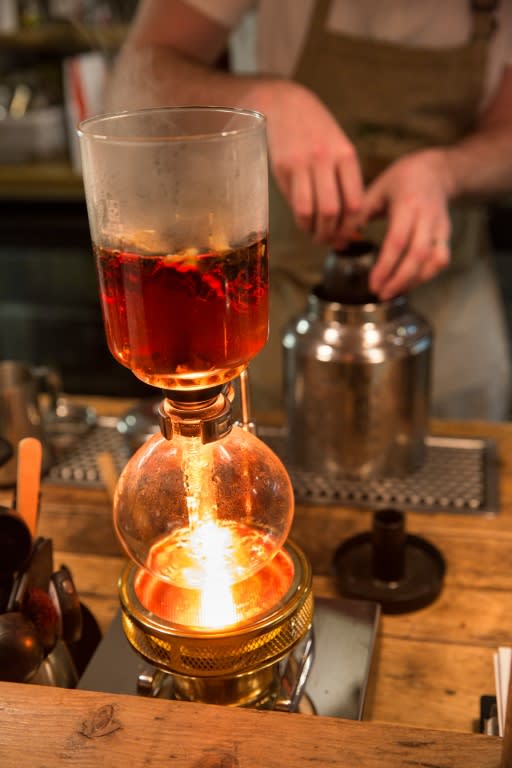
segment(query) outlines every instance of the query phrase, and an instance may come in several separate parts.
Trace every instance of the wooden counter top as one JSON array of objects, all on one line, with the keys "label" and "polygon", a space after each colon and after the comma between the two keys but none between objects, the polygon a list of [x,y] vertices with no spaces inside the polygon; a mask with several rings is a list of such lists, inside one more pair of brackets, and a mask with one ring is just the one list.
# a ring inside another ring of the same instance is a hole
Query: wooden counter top
[{"label": "wooden counter top", "polygon": [[5,768],[62,768],[70,765],[82,768],[239,768],[335,768],[499,768],[501,747],[499,738],[494,737],[426,730],[295,714],[236,709],[152,699],[45,688],[4,683],[0,688],[0,764]]},{"label": "wooden counter top", "polygon": [[[232,710],[131,697],[0,683],[0,765],[6,766],[122,765],[129,759],[133,765],[175,765],[179,768],[303,765],[386,766],[499,766],[500,739],[476,735],[480,695],[494,693],[493,653],[498,645],[512,644],[512,424],[434,422],[431,432],[446,435],[488,437],[497,441],[500,470],[501,511],[497,516],[412,512],[407,515],[407,531],[424,537],[440,549],[447,562],[445,585],[439,600],[425,609],[400,616],[382,616],[377,669],[369,723],[354,723],[337,719]],[[105,631],[118,609],[117,580],[124,559],[113,531],[109,498],[104,491],[43,483],[39,534],[53,538],[56,566],[64,563],[71,568],[81,598]],[[313,563],[315,593],[326,597],[336,594],[329,570],[333,552],[342,540],[371,527],[371,512],[345,508],[304,506],[296,510],[292,536]],[[123,412],[128,402],[93,399],[93,405],[106,414]],[[40,761],[30,762],[22,752],[29,741],[40,748]],[[0,503],[8,503],[13,493],[1,491]],[[92,736],[87,732],[90,722],[99,730]]]}]

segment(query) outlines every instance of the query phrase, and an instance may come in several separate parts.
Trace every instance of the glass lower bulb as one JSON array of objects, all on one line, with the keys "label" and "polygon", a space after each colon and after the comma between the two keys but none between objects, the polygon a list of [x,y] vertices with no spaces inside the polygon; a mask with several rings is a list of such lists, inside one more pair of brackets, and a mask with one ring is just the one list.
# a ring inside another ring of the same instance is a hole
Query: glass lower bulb
[{"label": "glass lower bulb", "polygon": [[248,579],[269,564],[286,540],[293,517],[293,492],[288,474],[278,457],[259,438],[236,426],[227,435],[211,443],[203,444],[200,438],[176,435],[169,441],[159,434],[149,439],[128,462],[119,480],[114,501],[114,522],[118,536],[128,555],[145,570],[163,582],[186,589],[216,592]]}]

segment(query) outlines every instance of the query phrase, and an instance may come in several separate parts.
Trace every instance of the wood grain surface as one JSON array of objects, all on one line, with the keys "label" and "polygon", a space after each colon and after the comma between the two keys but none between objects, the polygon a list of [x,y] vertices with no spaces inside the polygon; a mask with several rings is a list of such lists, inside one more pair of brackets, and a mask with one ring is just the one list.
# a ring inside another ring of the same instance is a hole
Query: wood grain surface
[{"label": "wood grain surface", "polygon": [[125,696],[42,688],[4,683],[1,688],[0,711],[0,763],[3,768],[63,768],[70,765],[82,768],[134,768],[139,766],[147,768],[282,768],[289,766],[296,768],[366,768],[499,768],[500,744],[497,738],[472,734],[461,734],[283,713],[226,708]]},{"label": "wood grain surface", "polygon": [[[414,512],[407,513],[407,531],[426,538],[440,549],[448,565],[442,595],[431,606],[409,614],[381,617],[370,723],[353,723],[323,718],[229,711],[172,702],[147,702],[136,699],[5,684],[0,685],[0,766],[33,764],[4,760],[6,747],[23,749],[24,734],[37,726],[37,711],[44,712],[49,731],[41,743],[41,759],[33,765],[120,765],[136,750],[147,757],[137,764],[217,767],[260,765],[293,765],[394,766],[499,766],[500,739],[472,734],[477,728],[480,695],[494,693],[493,653],[498,645],[512,644],[512,424],[433,422],[432,434],[486,437],[497,440],[500,478],[500,512],[495,516]],[[71,570],[82,600],[95,616],[104,632],[118,609],[117,580],[125,560],[112,526],[111,505],[106,491],[54,485],[44,481],[38,532],[53,539],[56,566],[64,562]],[[370,528],[372,512],[339,507],[298,506],[291,535],[312,561],[316,595],[336,595],[331,569],[333,553],[344,539]],[[121,725],[100,739],[83,733],[83,723],[91,721],[103,707],[111,707],[112,718]],[[101,412],[109,414],[126,411],[127,402],[96,398],[89,401]],[[300,757],[298,744],[308,745],[309,761]],[[0,503],[10,503],[11,491],[0,491]],[[192,734],[201,721],[201,734]]]}]

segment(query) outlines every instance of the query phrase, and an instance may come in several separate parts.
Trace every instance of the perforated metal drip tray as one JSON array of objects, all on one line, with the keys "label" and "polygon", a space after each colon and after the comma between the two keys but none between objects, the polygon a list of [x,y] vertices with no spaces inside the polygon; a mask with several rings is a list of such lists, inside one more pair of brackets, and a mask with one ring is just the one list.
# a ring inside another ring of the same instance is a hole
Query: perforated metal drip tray
[{"label": "perforated metal drip tray", "polygon": [[[283,460],[290,474],[297,503],[317,505],[343,505],[373,509],[391,506],[400,509],[430,512],[437,511],[460,514],[495,514],[499,513],[498,466],[496,444],[492,440],[477,438],[427,437],[427,459],[421,469],[404,478],[389,477],[381,480],[355,481],[332,474],[317,474],[299,471],[289,464],[286,457],[286,429],[260,426],[257,433]],[[116,430],[117,418],[103,417],[87,435],[61,455],[46,477],[46,482],[92,487],[103,487],[96,459],[98,454],[105,451],[110,452],[120,472],[131,455],[125,438]]]},{"label": "perforated metal drip tray", "polygon": [[285,429],[262,428],[259,435],[282,458],[290,474],[297,502],[303,504],[326,505],[334,504],[374,509],[390,506],[399,509],[430,512],[435,511],[469,514],[497,514],[499,510],[498,462],[495,442],[489,439],[430,436],[426,439],[427,446],[425,463],[420,469],[406,477],[389,477],[377,480],[352,480],[337,474],[304,472],[295,468],[287,461],[286,454],[287,434]]},{"label": "perforated metal drip tray", "polygon": [[116,469],[120,472],[132,454],[126,440],[117,430],[118,419],[114,417],[100,417],[92,429],[67,449],[58,451],[56,463],[51,467],[43,482],[76,486],[102,488],[103,484],[97,460],[98,455],[103,452],[110,453],[114,461]]}]

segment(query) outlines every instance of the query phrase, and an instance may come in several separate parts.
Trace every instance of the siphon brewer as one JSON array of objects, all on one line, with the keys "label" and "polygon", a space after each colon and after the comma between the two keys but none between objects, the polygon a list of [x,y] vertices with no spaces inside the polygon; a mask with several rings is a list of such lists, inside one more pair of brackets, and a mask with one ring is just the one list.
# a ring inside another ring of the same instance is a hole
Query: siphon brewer
[{"label": "siphon brewer", "polygon": [[328,472],[359,480],[387,476],[403,476],[419,468],[424,460],[430,405],[432,331],[427,321],[411,307],[406,296],[400,296],[388,301],[379,301],[369,288],[369,275],[377,257],[377,248],[371,241],[352,241],[345,250],[329,252],[325,261],[322,281],[312,290],[304,313],[290,322],[282,337],[284,364],[284,395],[289,437],[287,451],[291,464],[301,470],[319,473]]},{"label": "siphon brewer", "polygon": [[219,704],[276,708],[281,700],[281,664],[311,632],[313,608],[311,567],[303,554],[287,538],[293,518],[294,500],[290,479],[280,459],[250,431],[234,423],[232,414],[233,382],[266,343],[268,332],[268,182],[265,119],[260,113],[215,107],[176,107],[100,116],[81,123],[80,132],[85,191],[107,341],[114,357],[138,377],[163,392],[159,410],[160,432],[145,441],[124,467],[116,487],[113,512],[116,533],[130,560],[120,579],[119,593],[124,633],[136,653],[172,679],[174,697]]}]

